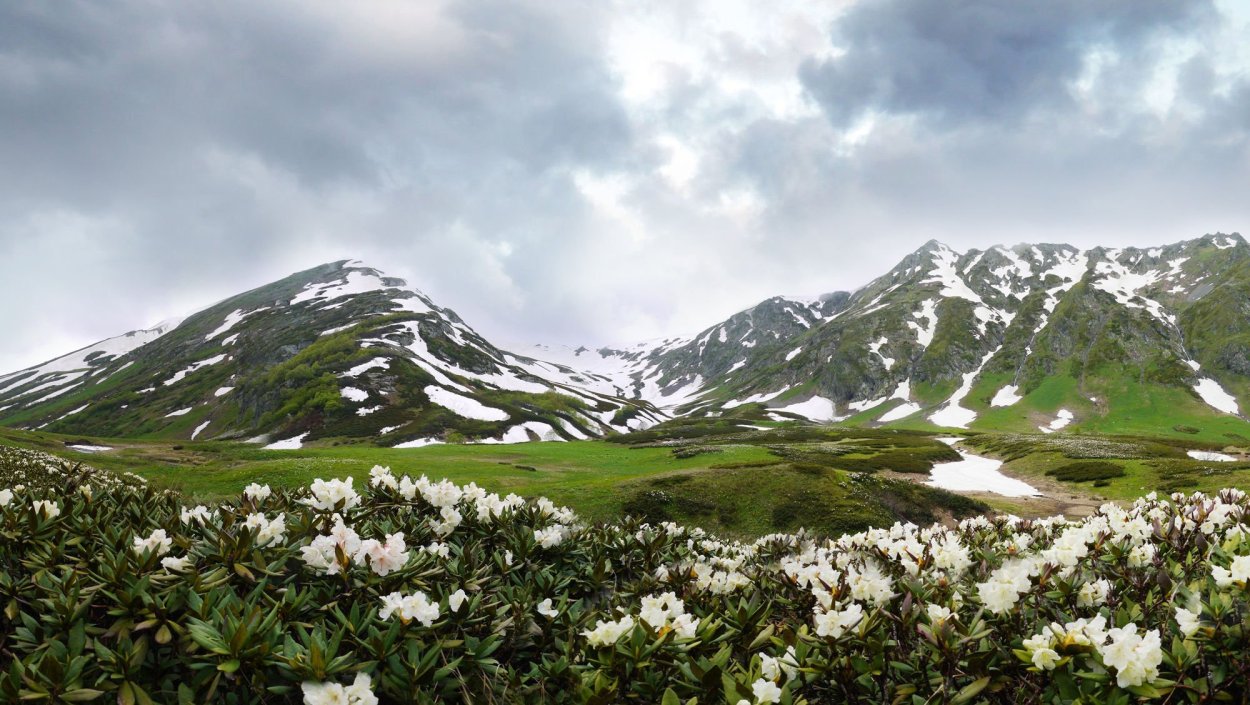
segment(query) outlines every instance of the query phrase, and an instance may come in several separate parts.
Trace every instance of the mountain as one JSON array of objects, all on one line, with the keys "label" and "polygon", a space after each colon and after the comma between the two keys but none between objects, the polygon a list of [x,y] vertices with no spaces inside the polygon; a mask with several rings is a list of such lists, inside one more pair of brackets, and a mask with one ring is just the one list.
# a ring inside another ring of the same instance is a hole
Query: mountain
[{"label": "mountain", "polygon": [[1250,427],[1239,415],[1250,394],[1250,247],[1239,234],[1215,234],[1162,247],[1081,249],[1057,243],[958,251],[934,241],[903,257],[894,268],[860,288],[811,298],[772,297],[699,333],[621,347],[496,346],[420,292],[357,261],[323,265],[221,302],[182,320],[113,338],[36,367],[0,377],[0,424],[95,435],[257,439],[289,444],[318,439],[366,440],[383,445],[415,445],[463,439],[479,442],[574,439],[640,429],[672,417],[724,417],[740,424],[792,419],[910,427],[1026,431],[1170,432],[1250,436]]},{"label": "mountain", "polygon": [[344,261],[311,269],[225,300],[186,318],[113,338],[35,367],[0,377],[0,424],[103,436],[200,438],[250,438],[290,446],[319,438],[369,438],[386,445],[417,445],[464,438],[486,442],[577,439],[642,428],[667,418],[647,402],[621,398],[608,379],[501,350],[487,341],[449,309],[441,307],[403,281],[357,262]]},{"label": "mountain", "polygon": [[[935,241],[904,257],[893,269],[856,291],[830,294],[813,301],[773,298],[706,330],[693,338],[630,353],[635,375],[654,388],[675,390],[677,415],[738,415],[747,409],[773,417],[999,430],[1053,431],[1068,426],[1107,431],[1152,430],[1201,422],[1246,432],[1238,417],[1250,386],[1250,247],[1240,235],[1216,234],[1163,247],[1078,249],[1068,245],[1023,245],[957,252]],[[622,352],[605,348],[599,358],[621,357]]]}]

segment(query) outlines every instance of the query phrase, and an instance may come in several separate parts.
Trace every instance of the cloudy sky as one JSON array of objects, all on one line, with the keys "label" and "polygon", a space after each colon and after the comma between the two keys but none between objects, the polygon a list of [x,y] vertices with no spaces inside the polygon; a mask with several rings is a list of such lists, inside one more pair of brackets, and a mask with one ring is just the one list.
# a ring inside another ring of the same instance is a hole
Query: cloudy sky
[{"label": "cloudy sky", "polygon": [[614,343],[694,331],[768,296],[854,289],[932,237],[961,249],[1027,241],[1149,246],[1218,231],[1250,231],[1250,43],[1250,0],[946,0],[628,0],[337,1],[15,0],[0,5],[0,369],[19,368],[110,335],[151,324],[324,261],[355,256],[413,283],[493,339],[523,341]]}]

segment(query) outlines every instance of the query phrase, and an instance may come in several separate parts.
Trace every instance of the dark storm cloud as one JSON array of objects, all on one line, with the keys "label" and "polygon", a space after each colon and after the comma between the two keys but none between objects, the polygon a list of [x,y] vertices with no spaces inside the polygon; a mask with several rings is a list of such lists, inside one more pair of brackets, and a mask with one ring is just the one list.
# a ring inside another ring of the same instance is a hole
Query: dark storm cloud
[{"label": "dark storm cloud", "polygon": [[1015,0],[959,0],[939,3],[928,0],[886,0],[853,6],[834,28],[833,40],[843,56],[807,63],[801,71],[805,83],[835,121],[847,122],[870,110],[923,114],[956,125],[967,119],[1016,120],[1034,109],[1063,111],[1075,109],[1069,84],[1080,76],[1089,49],[1102,46],[1134,54],[1176,31],[1189,35],[1219,17],[1209,2],[1173,2],[1169,0],[1060,0],[1022,3]]}]

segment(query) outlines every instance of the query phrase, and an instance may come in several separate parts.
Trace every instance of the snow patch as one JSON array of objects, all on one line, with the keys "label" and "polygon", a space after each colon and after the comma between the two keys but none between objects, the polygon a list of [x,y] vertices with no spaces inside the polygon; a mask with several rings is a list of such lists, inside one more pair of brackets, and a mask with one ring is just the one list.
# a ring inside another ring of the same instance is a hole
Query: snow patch
[{"label": "snow patch", "polygon": [[834,403],[827,398],[816,396],[805,401],[771,409],[772,411],[792,413],[816,421],[830,421],[839,420],[836,415]]},{"label": "snow patch", "polygon": [[[955,492],[986,492],[1009,497],[1020,497],[1041,495],[1039,491],[1026,483],[1002,474],[999,469],[1003,463],[997,460],[958,451],[961,457],[960,461],[935,464],[931,470],[928,485]],[[941,438],[942,441],[952,445],[957,439]]]},{"label": "snow patch", "polygon": [[204,422],[195,428],[191,436],[191,440],[195,440],[201,432],[205,430],[211,423],[211,420]]},{"label": "snow patch", "polygon": [[913,317],[917,319],[923,319],[927,322],[923,327],[914,321],[908,321],[907,325],[916,331],[917,342],[925,349],[931,344],[936,331],[937,323],[936,307],[937,303],[934,299],[923,302],[921,310],[913,313]]},{"label": "snow patch", "polygon": [[232,386],[225,386],[227,387],[222,387],[215,390],[214,395],[216,397],[220,397],[225,395],[233,391],[234,387]]},{"label": "snow patch", "polygon": [[294,437],[274,442],[264,446],[264,449],[271,450],[289,450],[302,448],[304,438],[309,435],[307,432]]},{"label": "snow patch", "polygon": [[163,386],[170,386],[180,381],[190,374],[195,372],[202,368],[217,364],[226,359],[226,355],[223,353],[191,364],[186,368],[177,372],[174,376],[163,382]]},{"label": "snow patch", "polygon": [[1039,426],[1039,430],[1048,434],[1062,429],[1070,424],[1074,419],[1073,413],[1066,409],[1060,409],[1057,413],[1055,418],[1046,426]]},{"label": "snow patch", "polygon": [[339,377],[355,377],[369,370],[378,368],[385,369],[389,368],[389,362],[388,358],[382,357],[377,357],[353,367],[339,375]]},{"label": "snow patch", "polygon": [[1239,407],[1236,399],[1222,388],[1220,384],[1211,378],[1202,378],[1193,387],[1196,393],[1210,406],[1222,412],[1233,414],[1239,414]]},{"label": "snow patch", "polygon": [[798,347],[788,353],[785,357],[786,362],[790,361],[802,352],[802,347]]},{"label": "snow patch", "polygon": [[401,443],[391,447],[398,449],[405,449],[418,448],[435,445],[440,445],[444,443],[443,441],[435,438],[422,438]]},{"label": "snow patch", "polygon": [[369,396],[367,391],[354,387],[349,387],[340,388],[340,393],[342,397],[354,402],[361,402],[366,400]]},{"label": "snow patch", "polygon": [[486,421],[502,421],[509,418],[509,414],[499,409],[487,406],[474,399],[457,394],[438,386],[431,385],[424,388],[424,392],[431,401],[463,417]]},{"label": "snow patch", "polygon": [[184,415],[192,411],[193,407],[189,407],[182,409],[171,412],[165,415],[166,418],[172,417],[176,417]]},{"label": "snow patch", "polygon": [[1186,452],[1188,456],[1194,459],[1206,461],[1223,462],[1232,462],[1237,460],[1236,457],[1226,454],[1217,452],[1197,450],[1190,450]]},{"label": "snow patch", "polygon": [[989,403],[993,407],[1006,407],[1011,406],[1020,401],[1023,397],[1018,394],[1019,389],[1017,385],[1006,385],[999,389]]},{"label": "snow patch", "polygon": [[104,452],[112,450],[114,449],[112,447],[87,444],[69,444],[66,447],[72,450],[85,453],[91,453]]}]

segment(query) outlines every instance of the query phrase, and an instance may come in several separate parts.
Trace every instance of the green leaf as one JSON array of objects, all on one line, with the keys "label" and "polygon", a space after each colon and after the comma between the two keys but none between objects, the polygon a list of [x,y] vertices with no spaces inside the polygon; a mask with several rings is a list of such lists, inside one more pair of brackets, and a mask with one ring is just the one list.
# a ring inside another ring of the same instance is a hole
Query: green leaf
[{"label": "green leaf", "polygon": [[680,701],[675,691],[670,687],[665,690],[661,701],[661,705],[681,705]]},{"label": "green leaf", "polygon": [[958,705],[968,702],[986,688],[989,684],[991,679],[987,676],[979,679],[967,685],[959,691],[951,701],[952,705]]},{"label": "green leaf", "polygon": [[224,673],[232,673],[238,670],[241,664],[238,659],[232,659],[218,665],[217,670],[218,670]]}]

